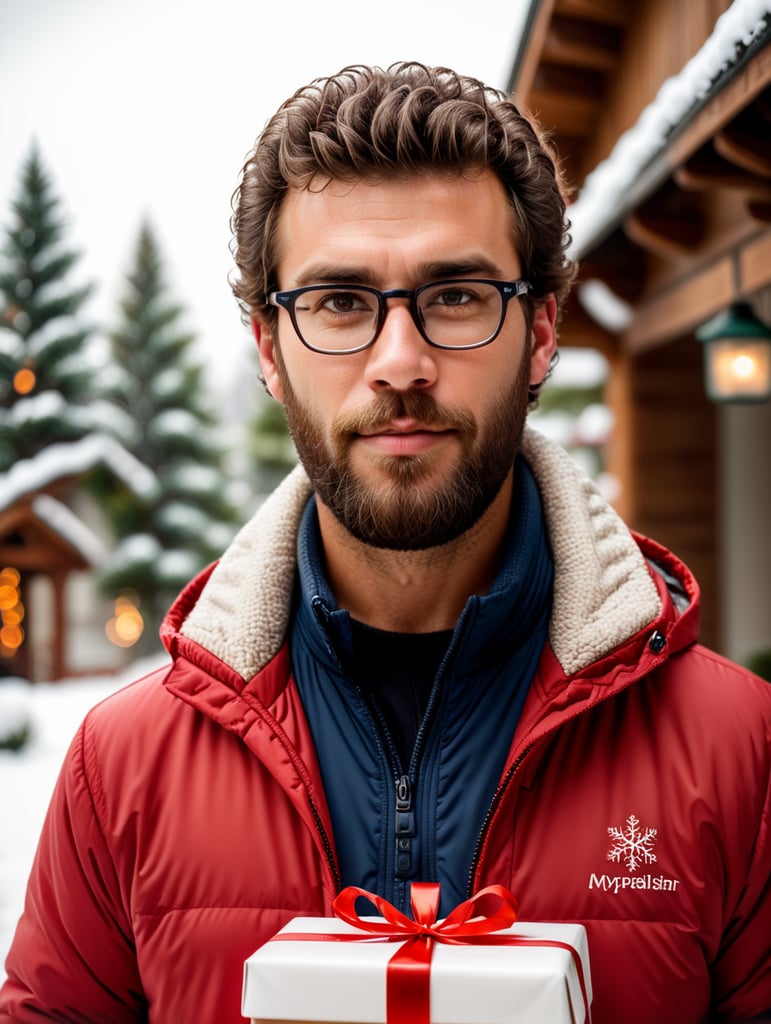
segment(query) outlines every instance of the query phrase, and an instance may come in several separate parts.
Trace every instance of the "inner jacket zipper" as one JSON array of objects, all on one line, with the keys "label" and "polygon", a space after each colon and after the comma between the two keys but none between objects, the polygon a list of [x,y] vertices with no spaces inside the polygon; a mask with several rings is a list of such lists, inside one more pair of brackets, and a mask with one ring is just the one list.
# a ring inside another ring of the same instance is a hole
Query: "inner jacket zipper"
[{"label": "inner jacket zipper", "polygon": [[[413,876],[414,862],[413,841],[417,834],[414,803],[414,795],[417,766],[422,729],[419,729],[411,757],[408,772],[404,771],[388,725],[376,700],[370,695],[366,695],[360,690],[371,713],[386,767],[393,780],[395,798],[393,816],[393,874],[397,889],[393,899],[397,906],[405,903],[406,881]],[[424,721],[430,711],[427,707]]]},{"label": "inner jacket zipper", "polygon": [[395,835],[395,876],[400,879],[405,879],[411,876],[413,868],[413,858],[412,841],[416,834],[412,787],[409,775],[403,774],[396,778],[395,788],[396,794],[394,831]]},{"label": "inner jacket zipper", "polygon": [[[349,680],[362,699],[364,705],[371,717],[376,741],[386,771],[394,780],[396,793],[394,819],[394,893],[381,893],[397,906],[407,910],[407,883],[412,867],[413,854],[412,841],[416,833],[413,800],[413,783],[409,774],[405,774],[391,734],[377,701],[348,676]],[[323,823],[312,798],[310,804],[338,893],[343,885],[339,868]],[[416,738],[410,764],[410,771],[414,773],[416,769],[418,748],[422,745],[424,726],[433,706],[439,677],[446,661],[447,654],[435,679],[428,705]],[[319,599],[313,601],[313,610],[323,629],[326,631],[327,609]],[[333,646],[327,640],[327,649],[341,672],[348,675]]]},{"label": "inner jacket zipper", "polygon": [[426,744],[426,735],[441,693],[441,682],[456,642],[452,641],[438,669],[427,705],[417,733],[408,768],[405,773],[389,728],[376,699],[357,688],[371,711],[381,744],[382,752],[388,769],[392,775],[394,787],[393,838],[393,868],[394,890],[392,902],[406,913],[409,902],[409,880],[415,878],[415,840],[417,836],[417,827],[415,805],[415,794],[417,786],[418,766]]}]

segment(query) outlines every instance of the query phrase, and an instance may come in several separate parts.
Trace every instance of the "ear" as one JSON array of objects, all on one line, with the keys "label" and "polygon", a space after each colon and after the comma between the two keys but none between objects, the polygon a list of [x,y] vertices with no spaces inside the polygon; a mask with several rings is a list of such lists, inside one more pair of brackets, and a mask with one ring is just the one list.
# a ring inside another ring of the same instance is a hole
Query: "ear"
[{"label": "ear", "polygon": [[557,348],[556,326],[557,312],[557,305],[555,297],[550,293],[544,301],[536,306],[531,332],[531,367],[530,384],[540,384],[546,376],[553,356]]},{"label": "ear", "polygon": [[251,320],[252,331],[257,345],[262,373],[268,390],[272,396],[283,403],[283,392],[277,366],[277,361],[275,349],[276,346],[271,328],[264,322],[253,316]]}]

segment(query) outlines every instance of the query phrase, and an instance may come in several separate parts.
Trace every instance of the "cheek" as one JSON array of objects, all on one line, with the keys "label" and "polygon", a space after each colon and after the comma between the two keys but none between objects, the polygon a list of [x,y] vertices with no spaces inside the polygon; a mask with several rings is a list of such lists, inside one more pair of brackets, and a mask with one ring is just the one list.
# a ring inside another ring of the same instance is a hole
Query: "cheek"
[{"label": "cheek", "polygon": [[328,423],[341,415],[366,405],[373,397],[372,392],[364,386],[362,374],[350,357],[316,356],[312,359],[287,370],[288,376],[297,399],[317,417]]},{"label": "cheek", "polygon": [[345,399],[346,393],[342,386],[326,373],[320,373],[317,368],[307,366],[300,369],[284,371],[283,378],[283,400],[291,423],[320,437],[327,437],[334,421],[345,410],[346,404]]},{"label": "cheek", "polygon": [[[469,374],[465,383],[463,393],[476,396],[478,408],[489,408],[522,389],[527,390],[531,365],[530,352],[520,339],[496,339],[504,342],[495,353],[496,357],[477,378]],[[481,383],[471,384],[475,379]],[[486,387],[482,382],[486,380]]]}]

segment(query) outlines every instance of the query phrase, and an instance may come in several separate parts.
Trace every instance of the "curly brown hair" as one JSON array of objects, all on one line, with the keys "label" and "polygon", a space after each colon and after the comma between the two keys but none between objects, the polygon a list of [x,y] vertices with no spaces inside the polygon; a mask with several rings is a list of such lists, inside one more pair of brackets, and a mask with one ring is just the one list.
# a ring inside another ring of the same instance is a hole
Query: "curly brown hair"
[{"label": "curly brown hair", "polygon": [[246,320],[254,314],[272,323],[276,311],[266,303],[267,294],[276,288],[276,229],[282,201],[289,189],[304,189],[333,180],[370,180],[404,178],[427,170],[461,174],[489,168],[500,177],[515,213],[516,247],[535,303],[552,292],[561,308],[576,271],[567,254],[569,240],[564,191],[555,156],[536,124],[524,117],[506,94],[450,70],[412,62],[395,64],[386,69],[351,65],[332,77],[316,79],[286,100],[267,124],[246,161],[233,200],[233,253],[237,267],[231,283]]}]

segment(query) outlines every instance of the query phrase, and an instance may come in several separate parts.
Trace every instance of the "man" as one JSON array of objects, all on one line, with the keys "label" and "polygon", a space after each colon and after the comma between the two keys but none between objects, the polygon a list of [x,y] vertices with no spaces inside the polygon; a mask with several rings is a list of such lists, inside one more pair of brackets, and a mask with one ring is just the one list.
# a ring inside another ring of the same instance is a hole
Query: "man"
[{"label": "man", "polygon": [[533,128],[505,97],[451,72],[404,64],[385,71],[355,67],[299,91],[273,116],[246,165],[235,203],[236,295],[253,326],[266,385],[285,408],[303,467],[289,476],[214,568],[182,593],[163,628],[172,663],[90,711],[68,754],[45,825],[0,998],[0,1020],[238,1022],[242,961],[292,916],[327,914],[340,887],[355,882],[405,908],[412,880],[440,881],[443,913],[481,886],[500,882],[519,897],[521,919],[583,921],[589,938],[596,1024],[651,1024],[760,1020],[771,1005],[768,800],[769,704],[766,684],[697,644],[698,586],[678,558],[651,541],[633,536],[564,453],[525,427],[526,410],[554,361],[558,313],[572,279],[560,185],[551,155]]}]

